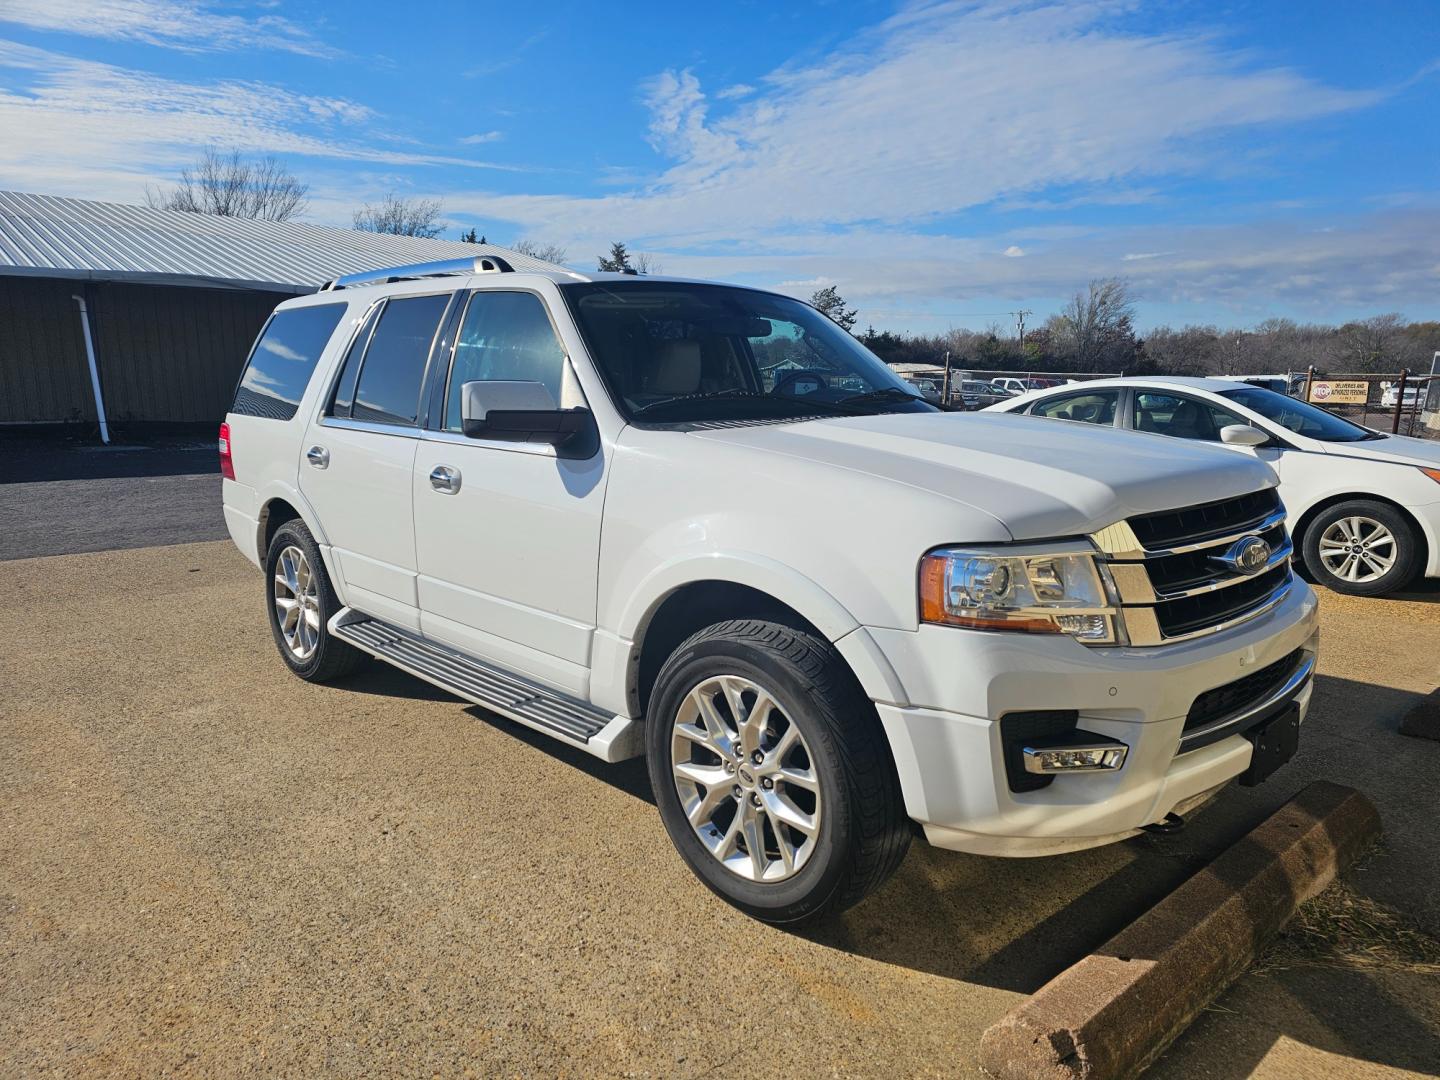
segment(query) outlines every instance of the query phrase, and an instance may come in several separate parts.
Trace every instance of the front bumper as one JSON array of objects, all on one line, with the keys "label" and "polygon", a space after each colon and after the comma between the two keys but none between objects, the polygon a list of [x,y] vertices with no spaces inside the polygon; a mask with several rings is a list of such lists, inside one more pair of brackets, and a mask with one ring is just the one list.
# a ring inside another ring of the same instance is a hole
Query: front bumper
[{"label": "front bumper", "polygon": [[[1285,600],[1265,615],[1212,637],[1162,647],[1093,649],[1059,636],[990,633],[927,625],[914,632],[867,628],[905,690],[905,702],[876,702],[896,762],[907,809],[935,845],[974,853],[1016,856],[1052,854],[1095,846],[1123,838],[1173,812],[1182,814],[1247,768],[1252,745],[1239,733],[1178,755],[1186,715],[1197,696],[1318,643],[1316,600],[1310,588],[1297,579]],[[1078,709],[1080,729],[1122,741],[1130,748],[1123,769],[1060,776],[1047,788],[1024,792],[1011,791],[1003,760],[999,718],[1012,711]],[[1305,719],[1312,691],[1308,683],[1294,697]]]}]

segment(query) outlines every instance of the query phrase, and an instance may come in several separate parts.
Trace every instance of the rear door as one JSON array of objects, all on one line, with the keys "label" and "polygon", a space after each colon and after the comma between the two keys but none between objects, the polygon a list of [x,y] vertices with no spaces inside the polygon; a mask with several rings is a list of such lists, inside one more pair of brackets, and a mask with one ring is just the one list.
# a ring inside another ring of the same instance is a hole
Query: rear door
[{"label": "rear door", "polygon": [[412,491],[412,475],[420,433],[420,397],[428,360],[435,346],[452,293],[400,294],[376,303],[350,347],[319,419],[311,423],[303,448],[299,470],[301,489],[313,507],[333,548],[349,606],[412,629],[419,629]]},{"label": "rear door", "polygon": [[316,367],[350,306],[344,297],[332,302],[299,304],[278,309],[263,329],[249,357],[227,417],[235,476],[222,484],[226,524],[236,544],[257,566],[263,557],[256,544],[262,491],[290,490],[295,482],[295,463],[307,425],[297,415]]},{"label": "rear door", "polygon": [[1031,405],[1027,411],[1032,416],[1092,424],[1100,426],[1114,426],[1120,413],[1120,402],[1121,394],[1119,388],[1101,388],[1093,390],[1085,390],[1043,398]]}]

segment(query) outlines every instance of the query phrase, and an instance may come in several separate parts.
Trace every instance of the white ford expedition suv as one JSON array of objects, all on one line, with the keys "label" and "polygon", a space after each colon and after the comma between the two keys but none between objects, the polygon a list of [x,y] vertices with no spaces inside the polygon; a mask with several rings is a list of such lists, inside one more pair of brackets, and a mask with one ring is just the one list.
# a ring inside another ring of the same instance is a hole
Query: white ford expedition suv
[{"label": "white ford expedition suv", "polygon": [[1030,856],[1079,850],[1170,824],[1231,780],[1259,782],[1292,755],[1309,702],[1317,645],[1315,597],[1292,573],[1283,511],[1266,465],[1220,449],[1078,425],[1039,425],[1022,417],[942,412],[918,398],[886,366],[810,305],[761,290],[665,278],[514,270],[502,257],[356,274],[279,306],[254,347],[221,434],[225,518],[236,545],[263,570],[267,609],[281,658],[301,679],[332,681],[371,655],[606,762],[645,755],[660,816],[683,860],[719,896],[759,919],[791,923],[852,905],[896,869],[917,826],[932,845],[991,856]]}]

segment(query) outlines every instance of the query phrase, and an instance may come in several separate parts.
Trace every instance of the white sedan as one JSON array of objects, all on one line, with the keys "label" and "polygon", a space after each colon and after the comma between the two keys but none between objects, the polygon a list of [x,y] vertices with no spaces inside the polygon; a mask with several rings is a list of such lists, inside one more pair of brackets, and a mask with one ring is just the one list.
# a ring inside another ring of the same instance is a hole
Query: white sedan
[{"label": "white sedan", "polygon": [[1265,388],[1221,379],[1165,377],[1100,380],[1034,391],[990,407],[988,411],[1016,412],[1053,420],[1098,424],[1173,437],[1209,441],[1268,461],[1279,476],[1291,534],[1305,567],[1318,582],[1339,592],[1370,596],[1402,589],[1420,575],[1440,578],[1440,442],[1386,434],[1363,427],[1316,407]]}]

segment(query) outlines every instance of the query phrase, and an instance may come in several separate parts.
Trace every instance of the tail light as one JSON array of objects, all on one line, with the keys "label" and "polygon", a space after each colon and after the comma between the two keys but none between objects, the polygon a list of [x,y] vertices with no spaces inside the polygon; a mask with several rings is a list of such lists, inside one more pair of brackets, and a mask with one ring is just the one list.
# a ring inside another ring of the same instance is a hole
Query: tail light
[{"label": "tail light", "polygon": [[235,474],[231,449],[230,432],[228,423],[222,422],[219,430],[218,445],[221,475],[226,479],[235,480]]}]

